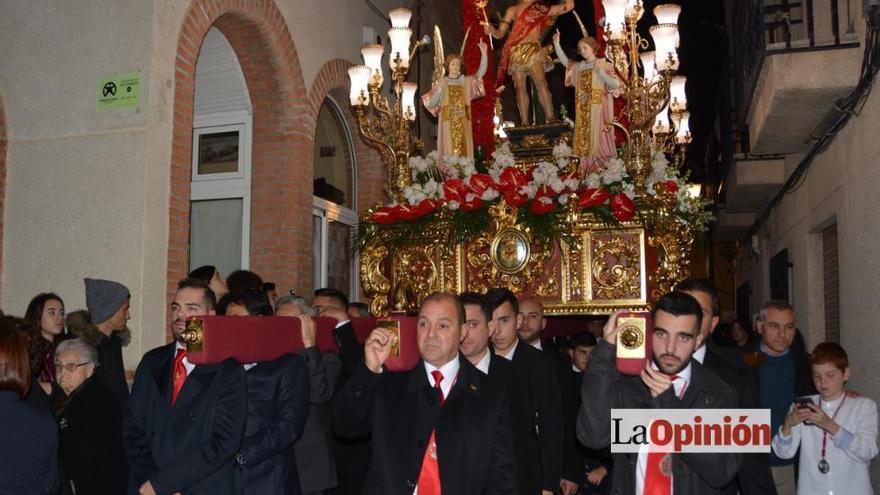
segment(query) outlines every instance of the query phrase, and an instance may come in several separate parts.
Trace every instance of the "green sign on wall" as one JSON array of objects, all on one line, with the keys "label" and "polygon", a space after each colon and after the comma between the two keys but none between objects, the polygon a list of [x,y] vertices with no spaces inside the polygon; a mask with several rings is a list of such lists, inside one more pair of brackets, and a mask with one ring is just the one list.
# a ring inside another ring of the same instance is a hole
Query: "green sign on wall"
[{"label": "green sign on wall", "polygon": [[99,80],[98,89],[98,111],[103,111],[126,108],[135,107],[139,104],[140,86],[140,72],[129,73],[113,75]]}]

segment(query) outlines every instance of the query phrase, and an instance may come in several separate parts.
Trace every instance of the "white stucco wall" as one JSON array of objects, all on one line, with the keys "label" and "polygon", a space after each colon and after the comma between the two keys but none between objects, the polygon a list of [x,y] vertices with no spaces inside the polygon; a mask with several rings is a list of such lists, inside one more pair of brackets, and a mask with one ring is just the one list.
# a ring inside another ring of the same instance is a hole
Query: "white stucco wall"
[{"label": "white stucco wall", "polygon": [[[848,352],[853,371],[850,387],[875,400],[880,400],[880,359],[880,340],[875,316],[880,290],[880,223],[877,216],[880,211],[880,166],[880,92],[875,89],[858,116],[853,118],[827,150],[816,158],[800,188],[785,197],[761,230],[760,257],[742,255],[739,260],[739,283],[749,281],[752,292],[752,308],[756,311],[769,296],[769,258],[782,249],[788,248],[792,267],[791,293],[799,327],[803,330],[808,349],[825,340],[821,230],[836,221],[838,230],[840,325],[841,344]],[[786,160],[786,177],[794,169],[801,156],[789,156]],[[880,482],[880,464],[875,461],[872,466],[875,483]]]},{"label": "white stucco wall", "polygon": [[[132,291],[132,343],[124,353],[126,367],[133,370],[143,353],[165,342],[169,171],[173,117],[174,65],[180,28],[190,2],[178,0],[0,0],[0,93],[3,97],[9,137],[3,254],[3,310],[11,314],[23,314],[29,299],[38,292],[55,291],[64,298],[69,311],[85,307],[83,276],[117,279]],[[351,0],[276,0],[295,43],[307,91],[324,62],[338,57],[358,63],[364,24],[383,34],[388,27],[362,2]],[[104,112],[96,111],[97,83],[101,77],[133,71],[141,71],[141,100],[138,108]],[[379,0],[376,4],[384,12],[399,3]]]}]

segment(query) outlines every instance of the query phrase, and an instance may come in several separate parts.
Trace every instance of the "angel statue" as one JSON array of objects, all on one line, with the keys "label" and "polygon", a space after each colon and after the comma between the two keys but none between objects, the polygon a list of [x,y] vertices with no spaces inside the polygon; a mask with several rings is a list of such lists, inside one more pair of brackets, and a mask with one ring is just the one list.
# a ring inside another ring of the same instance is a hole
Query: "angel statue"
[{"label": "angel statue", "polygon": [[474,150],[471,120],[471,101],[486,95],[483,80],[487,67],[487,45],[481,40],[478,45],[481,52],[480,66],[474,75],[466,75],[461,54],[467,41],[466,32],[461,53],[452,53],[444,57],[439,29],[435,26],[435,68],[432,89],[422,97],[423,104],[430,113],[438,118],[438,141],[437,145],[438,167],[442,172],[445,157],[452,156],[474,158]]},{"label": "angel statue", "polygon": [[597,40],[589,35],[578,17],[583,36],[578,43],[578,53],[584,60],[574,62],[568,58],[560,46],[560,35],[557,29],[553,37],[555,51],[559,61],[566,67],[565,86],[575,87],[575,124],[573,136],[573,153],[579,157],[581,174],[585,174],[599,170],[605,161],[616,156],[616,150],[613,131],[608,124],[614,120],[613,98],[617,96],[620,82],[614,75],[614,69],[607,61],[596,58],[599,47]]}]

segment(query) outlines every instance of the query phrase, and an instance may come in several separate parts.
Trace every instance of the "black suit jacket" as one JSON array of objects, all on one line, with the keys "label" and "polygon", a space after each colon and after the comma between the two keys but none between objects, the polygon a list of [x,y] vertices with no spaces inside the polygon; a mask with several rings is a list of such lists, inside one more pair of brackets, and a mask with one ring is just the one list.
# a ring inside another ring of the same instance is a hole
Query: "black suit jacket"
[{"label": "black suit jacket", "polygon": [[373,462],[370,466],[363,494],[411,495],[417,483],[425,450],[432,431],[436,431],[438,461],[443,492],[458,495],[493,494],[516,494],[515,465],[509,422],[509,408],[503,388],[460,356],[460,370],[445,402],[441,408],[439,393],[431,387],[422,361],[410,372],[374,374],[361,363],[333,401],[333,424],[338,434],[345,436],[363,436],[372,433]]},{"label": "black suit jacket", "polygon": [[136,494],[141,484],[149,480],[158,494],[172,494],[179,491],[188,495],[209,494],[239,494],[242,490],[240,471],[232,461],[242,442],[247,415],[247,392],[245,372],[240,364],[232,360],[210,366],[196,366],[187,378],[173,408],[171,407],[172,371],[176,345],[172,343],[147,352],[137,369],[128,409],[123,422],[125,443],[130,467],[129,493]]},{"label": "black suit jacket", "polygon": [[304,361],[297,355],[288,354],[272,361],[260,363],[250,368],[246,373],[247,381],[248,410],[245,436],[236,460],[243,468],[244,492],[249,495],[263,494],[270,495],[276,494],[297,495],[301,493],[295,455],[294,444],[302,435],[309,409],[309,378]]},{"label": "black suit jacket", "polygon": [[[676,396],[672,385],[663,393],[654,398],[639,376],[623,376],[617,371],[615,363],[615,348],[602,339],[593,352],[583,382],[581,407],[578,418],[577,431],[579,439],[589,448],[600,449],[610,445],[610,410],[616,408],[649,409],[736,408],[737,396],[733,389],[695,360],[691,360],[691,380],[681,400]],[[710,454],[681,453],[672,455],[673,491],[676,495],[694,495],[717,494],[735,477],[741,462],[741,454],[726,453]],[[627,494],[635,493],[635,480],[637,464],[637,454],[622,454],[613,454],[614,463],[612,487],[612,493]]]},{"label": "black suit jacket", "polygon": [[[521,439],[516,438],[520,471],[535,472],[540,478],[529,480],[527,494],[540,493],[541,489],[555,492],[558,488],[562,474],[562,465],[564,440],[563,405],[559,388],[555,361],[542,352],[521,340],[517,345],[511,361],[520,376],[521,383],[528,388],[531,401],[529,412],[533,420],[533,433],[537,438],[537,448],[532,447]],[[539,471],[532,471],[536,466]]]},{"label": "black suit jacket", "polygon": [[315,345],[299,352],[306,364],[310,380],[310,411],[301,437],[295,445],[297,470],[299,475],[301,488],[304,493],[318,492],[332,488],[337,485],[337,473],[332,450],[329,406],[340,374],[341,362],[335,353],[322,353]]},{"label": "black suit jacket", "polygon": [[583,457],[578,453],[576,434],[576,420],[579,401],[578,399],[579,391],[575,391],[573,376],[571,372],[572,361],[566,356],[559,352],[553,344],[548,341],[542,341],[542,351],[554,362],[560,394],[563,418],[563,445],[562,478],[576,483],[583,475]]},{"label": "black suit jacket", "polygon": [[73,482],[76,493],[118,495],[125,492],[127,487],[128,471],[122,435],[122,413],[114,393],[94,376],[85,381],[72,395],[63,409],[58,413],[59,431],[59,454],[65,477]]},{"label": "black suit jacket", "polygon": [[[760,408],[759,386],[757,373],[752,368],[748,367],[738,351],[726,348],[721,348],[710,339],[706,343],[706,353],[703,362],[703,366],[711,371],[737,392],[737,408]],[[738,487],[743,495],[776,495],[776,490],[769,463],[769,454],[755,453],[742,455],[742,464],[735,481],[724,488],[723,492],[727,495],[735,495]]]},{"label": "black suit jacket", "polygon": [[489,376],[504,386],[510,404],[510,419],[515,455],[517,463],[516,476],[520,494],[532,494],[540,488],[541,472],[539,459],[539,444],[535,426],[535,417],[531,389],[527,385],[528,381],[527,376],[505,358],[498,355],[490,348]]}]

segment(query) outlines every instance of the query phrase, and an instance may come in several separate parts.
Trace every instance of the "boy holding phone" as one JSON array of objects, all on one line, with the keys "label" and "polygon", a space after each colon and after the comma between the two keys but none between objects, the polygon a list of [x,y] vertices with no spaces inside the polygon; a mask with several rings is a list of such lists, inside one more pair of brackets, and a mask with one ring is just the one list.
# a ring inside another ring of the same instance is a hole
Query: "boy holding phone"
[{"label": "boy holding phone", "polygon": [[848,394],[844,387],[850,375],[847,353],[838,344],[826,342],[816,346],[810,358],[812,377],[819,394],[796,399],[778,432],[773,439],[772,448],[778,457],[785,459],[794,457],[800,447],[800,472],[797,489],[797,494],[832,493],[863,494],[873,493],[868,470],[870,462],[877,454],[878,417],[876,403],[868,398]]}]

